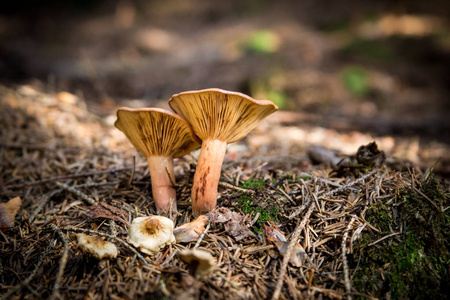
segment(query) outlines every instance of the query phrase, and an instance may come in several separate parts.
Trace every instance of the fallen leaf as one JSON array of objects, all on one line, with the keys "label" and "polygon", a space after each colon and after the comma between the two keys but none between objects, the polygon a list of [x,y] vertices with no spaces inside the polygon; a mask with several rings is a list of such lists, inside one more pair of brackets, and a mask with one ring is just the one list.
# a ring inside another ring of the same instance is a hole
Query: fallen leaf
[{"label": "fallen leaf", "polygon": [[189,223],[184,224],[176,228],[175,228],[173,232],[177,242],[189,242],[197,240],[205,230],[205,225],[206,225],[208,221],[208,217],[202,215],[193,221]]},{"label": "fallen leaf", "polygon": [[234,212],[225,207],[221,207],[212,212],[210,218],[211,222],[216,223],[224,223],[225,230],[237,241],[245,240],[243,239],[247,238],[256,238],[255,234],[249,230],[245,223],[245,217],[237,212]]},{"label": "fallen leaf", "polygon": [[5,203],[0,203],[0,229],[9,228],[14,226],[14,219],[22,204],[21,198],[20,197],[16,197],[11,199],[7,202]]},{"label": "fallen leaf", "polygon": [[102,204],[92,206],[91,210],[90,211],[90,217],[93,219],[98,219],[102,218],[109,219],[119,222],[120,222],[128,226],[131,225],[126,220],[127,216],[126,212],[116,207],[109,205],[105,203],[100,203]]}]

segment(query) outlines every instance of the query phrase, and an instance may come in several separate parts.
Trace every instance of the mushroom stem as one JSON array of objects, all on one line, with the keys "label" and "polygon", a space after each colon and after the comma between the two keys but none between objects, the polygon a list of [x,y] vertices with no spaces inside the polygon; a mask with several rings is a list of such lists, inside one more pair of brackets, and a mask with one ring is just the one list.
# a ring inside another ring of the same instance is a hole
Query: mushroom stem
[{"label": "mushroom stem", "polygon": [[[173,162],[173,158],[164,156],[149,156],[147,159],[151,178],[152,192],[158,214],[163,214],[169,210],[171,202],[173,203],[173,211],[177,211],[176,200],[176,189],[172,184],[175,180]],[[169,173],[172,178],[173,179],[169,178]]]},{"label": "mushroom stem", "polygon": [[209,139],[207,140],[203,140],[201,149],[197,164],[196,172],[195,172],[191,198],[194,215],[198,216],[203,213],[206,213],[212,210],[216,207],[216,201],[218,190],[218,185],[220,178],[222,165],[226,150],[227,142],[218,140]]}]

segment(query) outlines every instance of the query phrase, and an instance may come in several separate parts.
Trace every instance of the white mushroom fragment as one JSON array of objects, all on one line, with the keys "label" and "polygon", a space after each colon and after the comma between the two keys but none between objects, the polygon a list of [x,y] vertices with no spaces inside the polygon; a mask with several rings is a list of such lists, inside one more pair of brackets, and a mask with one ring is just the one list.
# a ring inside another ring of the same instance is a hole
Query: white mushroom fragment
[{"label": "white mushroom fragment", "polygon": [[14,219],[22,204],[21,198],[20,197],[16,197],[11,199],[7,202],[5,203],[0,203],[0,229],[9,228],[14,226]]},{"label": "white mushroom fragment", "polygon": [[84,253],[89,254],[95,258],[99,260],[106,258],[116,258],[118,254],[118,250],[115,244],[108,242],[97,236],[91,236],[81,233],[76,234],[72,234],[71,237],[76,243],[78,249],[79,249]]},{"label": "white mushroom fragment", "polygon": [[185,242],[185,243],[198,240],[198,239],[204,231],[205,230],[205,226],[208,222],[208,217],[203,215],[202,215],[198,217],[198,218],[191,222],[182,225],[174,229],[174,235],[176,239],[177,242]]},{"label": "white mushroom fragment", "polygon": [[189,91],[174,95],[169,101],[170,107],[189,122],[194,132],[202,141],[202,145],[194,178],[191,197],[194,215],[199,215],[210,211],[215,208],[221,169],[226,150],[227,143],[233,143],[243,138],[266,117],[279,108],[270,100],[256,100],[244,94],[217,89],[208,89],[196,91]]},{"label": "white mushroom fragment", "polygon": [[207,277],[214,269],[216,265],[215,260],[212,255],[208,252],[200,250],[191,250],[187,249],[179,252],[178,255],[181,260],[187,264],[190,270],[191,275],[196,277],[198,279],[203,279]]},{"label": "white mushroom fragment", "polygon": [[176,191],[174,186],[175,180],[173,162],[173,157],[180,157],[199,147],[201,142],[195,135],[187,121],[172,112],[163,109],[153,108],[134,109],[128,108],[120,108],[117,112],[117,120],[114,125],[125,134],[128,139],[139,152],[147,158],[151,178],[153,199],[154,199],[158,214],[163,214],[168,211],[171,205],[174,211],[176,211]]},{"label": "white mushroom fragment", "polygon": [[160,216],[150,216],[148,217],[139,217],[133,220],[129,230],[128,242],[130,243],[144,253],[151,255],[157,254],[159,250],[165,246],[176,242],[173,232],[174,226],[173,221],[168,218]]}]

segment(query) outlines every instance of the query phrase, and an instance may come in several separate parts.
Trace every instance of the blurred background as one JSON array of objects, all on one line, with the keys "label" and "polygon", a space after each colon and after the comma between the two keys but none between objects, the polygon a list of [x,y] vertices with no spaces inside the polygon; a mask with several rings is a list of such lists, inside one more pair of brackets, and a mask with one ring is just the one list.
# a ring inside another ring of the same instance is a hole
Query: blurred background
[{"label": "blurred background", "polygon": [[449,24],[450,6],[447,0],[422,1],[390,0],[343,1],[243,0],[216,1],[196,0],[153,1],[135,0],[93,0],[41,1],[24,0],[3,2],[0,9],[0,84],[7,86],[27,85],[49,93],[67,92],[86,103],[89,111],[99,116],[107,124],[113,124],[115,110],[121,106],[141,107],[156,106],[168,108],[167,101],[172,95],[183,91],[214,87],[243,92],[255,98],[273,100],[282,112],[273,115],[264,128],[265,137],[255,137],[245,142],[253,149],[262,150],[262,145],[276,142],[272,154],[293,155],[305,149],[305,144],[318,144],[347,153],[354,153],[359,145],[375,139],[386,152],[415,163],[433,163],[441,156],[440,168],[441,174],[450,174],[448,147],[450,143],[450,28]]}]

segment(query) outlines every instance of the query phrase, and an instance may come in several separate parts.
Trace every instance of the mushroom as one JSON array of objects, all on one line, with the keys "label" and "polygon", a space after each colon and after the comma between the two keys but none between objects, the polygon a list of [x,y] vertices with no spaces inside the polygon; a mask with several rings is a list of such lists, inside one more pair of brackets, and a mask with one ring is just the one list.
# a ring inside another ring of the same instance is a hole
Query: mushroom
[{"label": "mushroom", "polygon": [[227,143],[232,143],[240,140],[259,124],[262,119],[276,111],[278,107],[270,100],[255,100],[245,94],[217,89],[195,90],[173,95],[169,102],[170,107],[189,122],[195,133],[202,141],[202,145],[195,173],[191,197],[194,215],[198,215],[209,212],[216,207],[217,190],[223,161],[226,150]]},{"label": "mushroom", "polygon": [[76,242],[78,250],[79,249],[84,253],[90,254],[90,255],[99,260],[106,258],[116,258],[118,254],[117,247],[113,243],[105,241],[101,238],[96,236],[89,236],[80,232],[79,234],[72,234],[71,237]]},{"label": "mushroom", "polygon": [[169,210],[171,203],[173,203],[173,210],[176,211],[176,191],[174,186],[175,180],[173,164],[173,158],[182,156],[199,147],[201,142],[194,134],[189,124],[182,118],[172,112],[163,109],[153,108],[134,109],[128,108],[120,108],[117,112],[117,120],[114,125],[124,133],[137,150],[147,158],[151,178],[152,188],[152,192],[158,214],[163,214]]},{"label": "mushroom", "polygon": [[174,235],[176,239],[177,242],[185,242],[185,243],[197,240],[205,230],[205,226],[208,221],[208,217],[202,215],[198,217],[198,218],[191,222],[182,225],[174,229]]},{"label": "mushroom", "polygon": [[129,235],[127,239],[129,243],[130,243],[144,253],[151,255],[155,254],[164,246],[172,244],[176,242],[173,232],[174,224],[173,226],[173,221],[168,218],[161,216],[151,216],[147,217],[139,217],[134,219],[129,229]]},{"label": "mushroom", "polygon": [[16,197],[11,199],[7,202],[5,203],[0,203],[0,229],[9,228],[14,226],[14,219],[22,204],[21,198],[20,197]]},{"label": "mushroom", "polygon": [[214,268],[216,264],[214,259],[212,255],[208,252],[200,250],[193,250],[185,249],[178,253],[179,258],[189,266],[190,271],[191,275],[196,277],[198,279],[204,279]]},{"label": "mushroom", "polygon": [[[269,220],[268,225],[264,224],[263,232],[266,239],[270,242],[274,243],[281,255],[284,256],[287,254],[287,250],[290,242],[286,238],[283,232],[279,229],[277,225]],[[306,253],[303,247],[297,242],[296,242],[290,256],[289,261],[294,267],[298,267],[302,266],[304,259],[305,261]]]}]

